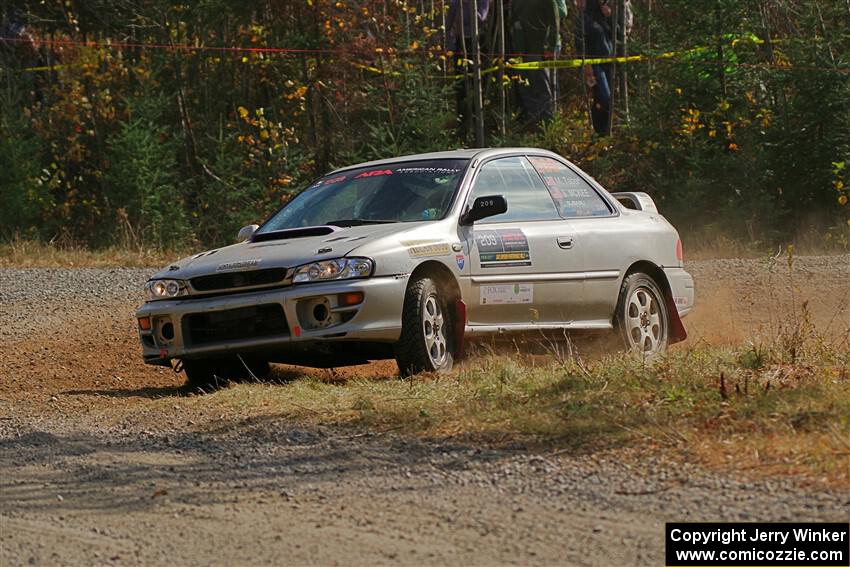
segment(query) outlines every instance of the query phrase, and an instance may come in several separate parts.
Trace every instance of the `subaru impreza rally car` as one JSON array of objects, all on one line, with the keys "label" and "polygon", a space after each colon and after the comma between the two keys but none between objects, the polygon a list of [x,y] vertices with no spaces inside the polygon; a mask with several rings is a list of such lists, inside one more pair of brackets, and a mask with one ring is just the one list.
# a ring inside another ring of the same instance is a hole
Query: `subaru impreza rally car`
[{"label": "subaru impreza rally car", "polygon": [[176,359],[186,371],[188,384],[200,386],[246,373],[258,375],[267,372],[269,361],[324,367],[364,363],[373,359],[396,358],[402,374],[448,370],[469,337],[543,331],[607,330],[619,335],[626,347],[650,355],[687,336],[681,320],[694,306],[694,280],[684,269],[680,237],[646,193],[611,194],[570,162],[551,152],[531,148],[462,150],[407,156],[350,166],[327,174],[295,196],[260,226],[250,225],[240,230],[237,244],[199,253],[176,262],[153,276],[145,286],[146,302],[136,312],[144,359],[149,364],[170,365]]}]

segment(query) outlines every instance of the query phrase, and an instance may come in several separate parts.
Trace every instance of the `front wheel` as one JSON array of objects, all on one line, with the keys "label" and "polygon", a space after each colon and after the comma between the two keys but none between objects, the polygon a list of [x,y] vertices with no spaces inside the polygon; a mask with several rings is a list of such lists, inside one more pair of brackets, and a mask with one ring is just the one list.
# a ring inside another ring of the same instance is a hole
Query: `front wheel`
[{"label": "front wheel", "polygon": [[634,273],[625,278],[621,287],[615,318],[615,324],[626,348],[647,357],[664,351],[668,345],[669,325],[669,315],[663,293],[651,277],[643,273]]},{"label": "front wheel", "polygon": [[199,389],[204,390],[222,386],[231,380],[262,379],[270,372],[270,367],[267,361],[244,357],[234,357],[221,359],[187,359],[183,361],[183,369],[186,375],[186,387],[195,390]]},{"label": "front wheel", "polygon": [[412,281],[408,287],[403,308],[401,337],[396,346],[396,358],[402,376],[409,376],[423,371],[442,372],[450,370],[453,364],[453,352],[451,316],[447,308],[444,296],[434,281],[426,276]]}]

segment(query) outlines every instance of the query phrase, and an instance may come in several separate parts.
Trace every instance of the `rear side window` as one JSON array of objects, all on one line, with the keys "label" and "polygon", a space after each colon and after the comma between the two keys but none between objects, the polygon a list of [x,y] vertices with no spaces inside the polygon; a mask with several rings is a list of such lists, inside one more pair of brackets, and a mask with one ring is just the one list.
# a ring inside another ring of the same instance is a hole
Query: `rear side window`
[{"label": "rear side window", "polygon": [[475,181],[469,200],[471,204],[475,198],[494,195],[502,195],[506,198],[508,206],[506,213],[488,218],[486,222],[528,221],[545,220],[559,220],[558,212],[549,193],[525,157],[508,157],[487,162],[482,167]]},{"label": "rear side window", "polygon": [[612,214],[612,210],[607,203],[597,192],[594,188],[570,168],[556,160],[546,157],[529,157],[529,160],[542,178],[552,198],[557,206],[560,216],[567,218],[601,216],[608,216]]}]

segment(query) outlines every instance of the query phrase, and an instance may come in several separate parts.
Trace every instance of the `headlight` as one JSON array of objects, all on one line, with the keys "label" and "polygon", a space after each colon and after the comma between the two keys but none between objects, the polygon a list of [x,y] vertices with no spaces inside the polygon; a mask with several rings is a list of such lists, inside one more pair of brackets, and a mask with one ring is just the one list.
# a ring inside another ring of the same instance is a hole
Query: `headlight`
[{"label": "headlight", "polygon": [[149,301],[178,297],[186,294],[186,287],[183,281],[166,279],[150,280],[145,285],[145,298]]},{"label": "headlight", "polygon": [[364,258],[341,258],[317,262],[296,267],[292,281],[294,283],[302,283],[367,277],[371,275],[373,267],[372,260]]}]

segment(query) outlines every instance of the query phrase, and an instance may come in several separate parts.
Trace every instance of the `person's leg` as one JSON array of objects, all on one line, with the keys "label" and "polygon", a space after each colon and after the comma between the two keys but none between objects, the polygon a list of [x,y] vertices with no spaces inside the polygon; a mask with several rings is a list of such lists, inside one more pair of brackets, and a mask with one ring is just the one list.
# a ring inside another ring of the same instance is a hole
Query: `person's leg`
[{"label": "person's leg", "polygon": [[[552,118],[552,86],[550,76],[545,69],[522,71],[522,77],[527,84],[520,84],[519,92],[525,116],[525,126],[531,126],[536,125],[543,120],[548,120]],[[542,57],[524,57],[525,62],[542,61]]]},{"label": "person's leg", "polygon": [[600,135],[606,136],[610,133],[609,128],[609,115],[611,111],[611,94],[610,85],[608,79],[609,75],[605,65],[593,65],[594,76],[596,80],[593,90],[593,105],[591,113],[594,130]]},{"label": "person's leg", "polygon": [[468,39],[462,38],[458,38],[454,51],[454,61],[455,59],[454,71],[455,75],[462,78],[454,80],[454,93],[455,97],[457,118],[456,131],[459,138],[465,139],[468,135],[471,117],[471,109],[470,86],[471,78],[469,66],[459,63],[463,58],[463,46],[462,41],[466,41],[468,47]]}]

